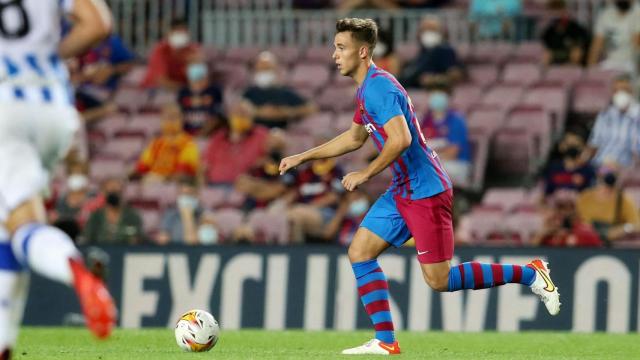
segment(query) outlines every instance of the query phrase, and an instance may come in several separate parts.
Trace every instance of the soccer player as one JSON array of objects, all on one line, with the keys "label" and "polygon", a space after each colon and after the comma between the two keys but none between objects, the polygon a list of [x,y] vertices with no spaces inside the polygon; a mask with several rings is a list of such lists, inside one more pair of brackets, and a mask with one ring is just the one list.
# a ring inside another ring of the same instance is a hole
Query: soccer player
[{"label": "soccer player", "polygon": [[[10,241],[0,240],[0,297],[0,351],[0,360],[8,359],[15,339],[11,321],[3,321],[20,316],[8,312],[22,309],[14,303],[22,301],[7,289],[16,287],[20,271],[27,268],[47,278],[75,287],[89,328],[99,338],[108,337],[115,322],[116,311],[111,297],[103,283],[85,268],[80,253],[68,236],[60,230],[47,225],[41,192],[47,185],[51,171],[68,150],[74,133],[79,127],[79,117],[72,102],[73,98],[64,59],[79,55],[106,37],[111,29],[111,15],[103,0],[13,0],[0,2],[0,224],[7,230]],[[74,22],[70,31],[63,39],[61,35],[61,23],[66,16]]]},{"label": "soccer player", "polygon": [[470,262],[451,267],[450,260],[453,254],[452,185],[435,152],[428,147],[422,134],[410,99],[405,90],[392,75],[378,68],[371,60],[377,37],[377,26],[373,20],[351,18],[337,21],[333,58],[340,73],[353,78],[359,86],[356,95],[357,106],[351,128],[328,142],[305,152],[285,158],[280,162],[280,174],[307,161],[333,157],[358,150],[370,135],[381,154],[364,169],[345,175],[341,182],[347,191],[352,191],[389,166],[393,174],[393,184],[375,203],[364,218],[349,247],[348,253],[357,283],[359,295],[375,329],[375,338],[361,346],[345,350],[342,354],[400,354],[400,349],[394,335],[394,327],[389,306],[389,294],[387,280],[376,258],[390,246],[399,247],[411,237],[415,238],[417,255],[426,283],[436,291],[451,292],[466,289],[483,289],[510,283],[518,283],[527,286],[542,299],[551,315],[557,315],[560,306],[558,290],[551,280],[547,264],[539,259],[525,265],[489,264]]}]

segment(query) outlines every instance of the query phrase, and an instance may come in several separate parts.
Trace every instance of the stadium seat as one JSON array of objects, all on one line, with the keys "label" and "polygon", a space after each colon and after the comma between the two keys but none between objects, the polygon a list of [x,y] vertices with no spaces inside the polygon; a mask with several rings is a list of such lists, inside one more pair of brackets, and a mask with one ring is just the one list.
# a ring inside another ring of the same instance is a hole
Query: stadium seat
[{"label": "stadium seat", "polygon": [[420,121],[428,110],[429,106],[429,96],[428,92],[424,90],[415,89],[411,89],[407,91],[416,112]]},{"label": "stadium seat", "polygon": [[315,100],[315,101],[322,111],[331,111],[338,112],[346,110],[350,110],[355,108],[355,90],[353,85],[349,85],[340,87],[335,85],[333,86],[328,86],[321,91],[319,95]]},{"label": "stadium seat", "polygon": [[470,57],[470,61],[476,63],[488,63],[494,66],[503,64],[513,55],[514,47],[512,44],[504,42],[482,42],[476,44],[473,48]]},{"label": "stadium seat", "polygon": [[333,117],[333,113],[329,112],[320,112],[309,116],[305,118],[301,121],[292,125],[290,128],[290,131],[299,132],[305,134],[318,134],[327,133],[328,130],[332,128]]},{"label": "stadium seat", "polygon": [[531,106],[527,105],[521,105],[515,107],[510,113],[507,120],[506,127],[516,129],[525,129],[531,137],[533,156],[537,159],[541,160],[545,159],[547,154],[551,146],[552,130],[552,122],[550,114],[542,107],[535,105]]},{"label": "stadium seat", "polygon": [[502,82],[510,84],[528,86],[538,81],[542,78],[542,73],[541,69],[537,64],[527,63],[510,63],[505,66],[502,75]]},{"label": "stadium seat", "polygon": [[316,89],[323,88],[328,82],[330,73],[326,66],[317,64],[308,64],[304,63],[302,64],[298,64],[292,71],[288,82],[295,88],[304,87]]},{"label": "stadium seat", "polygon": [[137,114],[132,116],[131,119],[126,128],[126,130],[130,131],[139,132],[144,134],[146,138],[151,138],[156,136],[160,133],[161,129],[161,122],[160,115],[155,113],[144,113],[142,114]]},{"label": "stadium seat", "polygon": [[178,188],[176,184],[172,183],[155,183],[151,182],[149,183],[142,184],[141,189],[141,198],[146,199],[153,199],[158,201],[163,206],[169,206],[175,204],[178,193]]},{"label": "stadium seat", "polygon": [[250,213],[248,217],[248,223],[253,229],[256,237],[255,241],[259,243],[284,245],[289,243],[289,226],[287,217],[281,213],[275,213],[260,209],[257,209]]},{"label": "stadium seat", "polygon": [[570,89],[572,88],[574,84],[582,78],[584,72],[582,67],[569,65],[551,65],[547,70],[544,76],[544,81],[556,81],[561,83]]},{"label": "stadium seat", "polygon": [[491,154],[492,164],[494,165],[494,169],[504,174],[519,176],[530,174],[534,171],[533,143],[531,134],[525,128],[517,127],[504,127],[497,130],[493,140],[493,144]]},{"label": "stadium seat", "polygon": [[472,84],[463,84],[455,87],[451,101],[451,107],[457,110],[462,113],[467,113],[472,106],[479,103],[483,94],[483,88],[480,86]]},{"label": "stadium seat", "polygon": [[125,87],[136,88],[141,84],[147,72],[147,65],[136,65],[130,70],[120,79],[119,84],[121,87]]},{"label": "stadium seat", "polygon": [[481,106],[483,105],[472,108],[469,112],[469,114],[466,119],[469,133],[481,132],[490,137],[496,130],[504,125],[505,121],[505,112],[497,107],[491,106]]},{"label": "stadium seat", "polygon": [[108,159],[96,157],[91,161],[90,165],[89,174],[91,179],[97,181],[101,181],[113,177],[123,177],[127,172],[124,161],[117,159]]},{"label": "stadium seat", "polygon": [[319,46],[314,46],[307,48],[302,56],[302,59],[304,63],[318,64],[326,67],[332,64],[334,64],[334,60],[332,58],[332,48],[324,45]]},{"label": "stadium seat", "polygon": [[495,207],[485,206],[475,206],[470,213],[464,216],[466,222],[470,233],[470,241],[475,245],[489,245],[488,243],[490,239],[497,239],[504,238],[505,222],[505,213],[500,209]]},{"label": "stadium seat", "polygon": [[513,56],[512,61],[524,62],[528,62],[538,64],[542,63],[544,51],[544,48],[541,42],[537,41],[533,41],[529,42],[524,42],[518,45],[515,49]]},{"label": "stadium seat", "polygon": [[539,232],[544,226],[544,219],[542,214],[537,211],[533,210],[531,211],[519,211],[511,215],[506,218],[506,226],[507,236],[509,236],[516,245],[523,246],[530,245],[532,239],[538,231]]},{"label": "stadium seat", "polygon": [[275,47],[270,47],[269,50],[277,57],[280,64],[287,67],[292,65],[296,63],[299,59],[301,55],[301,51],[298,47],[294,46],[277,46]]},{"label": "stadium seat", "polygon": [[585,76],[585,80],[590,81],[599,82],[603,82],[608,89],[611,85],[612,81],[618,76],[623,74],[623,71],[613,70],[608,70],[602,69],[598,67],[591,67],[586,70]]},{"label": "stadium seat", "polygon": [[495,84],[498,79],[499,74],[498,69],[495,65],[473,65],[468,67],[468,74],[470,79],[473,84],[484,87],[490,86]]},{"label": "stadium seat", "polygon": [[315,143],[313,135],[306,135],[300,134],[293,136],[287,136],[288,142],[286,150],[287,155],[296,154],[307,150],[311,148]]},{"label": "stadium seat", "polygon": [[114,157],[120,159],[124,161],[129,161],[133,159],[137,159],[142,151],[145,144],[143,139],[132,137],[134,138],[116,138],[111,140],[107,142],[103,148],[101,149],[100,154]]},{"label": "stadium seat", "polygon": [[398,57],[398,58],[402,63],[406,63],[411,61],[418,55],[420,48],[417,42],[410,42],[406,43],[400,43],[395,46],[395,53]]},{"label": "stadium seat", "polygon": [[143,209],[139,209],[139,211],[143,221],[143,228],[146,234],[151,234],[159,230],[160,225],[161,221],[161,213],[157,210]]},{"label": "stadium seat", "polygon": [[229,190],[217,187],[203,187],[200,191],[199,198],[201,202],[203,207],[210,210],[216,209],[220,207],[225,203]]},{"label": "stadium seat", "polygon": [[332,129],[336,134],[341,133],[349,129],[353,122],[354,110],[348,111],[338,113],[334,115],[335,119],[332,124]]},{"label": "stadium seat", "polygon": [[105,136],[105,138],[110,138],[114,136],[117,131],[121,129],[126,128],[128,121],[127,115],[122,113],[117,113],[119,114],[110,115],[101,120],[94,128]]},{"label": "stadium seat", "polygon": [[606,108],[609,102],[610,96],[610,92],[608,84],[598,81],[592,81],[584,80],[577,83],[574,88],[573,111],[577,113],[593,115]]},{"label": "stadium seat", "polygon": [[162,91],[156,90],[150,98],[148,104],[144,107],[153,110],[161,109],[164,105],[168,104],[175,103],[177,96],[175,92],[171,91]]},{"label": "stadium seat", "polygon": [[123,195],[125,200],[129,201],[138,197],[139,197],[141,190],[141,184],[138,182],[128,182],[125,187]]},{"label": "stadium seat", "polygon": [[220,233],[220,235],[223,241],[229,241],[232,237],[233,233],[237,228],[243,224],[244,220],[244,216],[241,210],[229,208],[225,208],[217,211],[215,213],[216,224]]},{"label": "stadium seat", "polygon": [[250,47],[239,47],[226,49],[224,52],[224,58],[225,62],[230,63],[240,64],[245,66],[253,62],[258,55],[262,50],[261,48],[252,46]]},{"label": "stadium seat", "polygon": [[115,93],[113,100],[117,107],[122,111],[133,113],[137,112],[147,104],[149,98],[149,94],[146,90],[142,90],[138,88],[134,88],[120,87]]},{"label": "stadium seat", "polygon": [[486,170],[489,154],[489,134],[482,132],[477,132],[475,133],[469,133],[469,140],[472,150],[472,170],[470,182],[468,190],[479,191],[483,188]]},{"label": "stadium seat", "polygon": [[524,92],[524,87],[517,85],[499,85],[490,89],[483,97],[482,102],[485,105],[495,106],[504,111],[508,111],[520,101]]},{"label": "stadium seat", "polygon": [[494,188],[491,188],[486,191],[482,199],[482,205],[485,206],[498,208],[505,212],[509,212],[515,209],[516,207],[524,202],[527,196],[527,190],[524,188],[505,188],[498,187]]},{"label": "stadium seat", "polygon": [[567,113],[568,103],[568,94],[564,87],[542,86],[536,86],[526,91],[521,104],[541,106],[543,108],[551,114],[552,123],[552,127],[555,135],[561,134],[564,130]]}]

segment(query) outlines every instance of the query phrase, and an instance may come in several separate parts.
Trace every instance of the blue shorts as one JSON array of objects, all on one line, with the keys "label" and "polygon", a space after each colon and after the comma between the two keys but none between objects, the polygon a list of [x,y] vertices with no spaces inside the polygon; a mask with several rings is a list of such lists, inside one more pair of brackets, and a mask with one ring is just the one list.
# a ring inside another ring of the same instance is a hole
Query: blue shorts
[{"label": "blue shorts", "polygon": [[381,238],[395,247],[400,247],[411,238],[411,233],[403,218],[399,212],[392,192],[386,190],[371,207],[359,226],[367,228]]}]

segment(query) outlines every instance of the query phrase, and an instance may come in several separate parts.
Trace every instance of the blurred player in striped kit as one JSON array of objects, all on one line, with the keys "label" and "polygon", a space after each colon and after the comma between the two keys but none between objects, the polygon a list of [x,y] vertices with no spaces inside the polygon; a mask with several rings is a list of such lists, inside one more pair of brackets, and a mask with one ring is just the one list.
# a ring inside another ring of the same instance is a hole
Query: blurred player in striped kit
[{"label": "blurred player in striped kit", "polygon": [[[41,193],[48,184],[50,173],[60,159],[64,157],[79,126],[79,118],[73,103],[73,96],[64,59],[81,54],[110,34],[111,14],[103,0],[1,0],[0,5],[0,223],[6,230],[0,241],[0,360],[9,359],[24,305],[26,288],[25,273],[27,269],[48,278],[75,287],[89,328],[99,338],[108,337],[114,325],[116,312],[112,299],[103,283],[85,268],[81,255],[69,237],[60,230],[47,225]],[[72,20],[73,26],[65,37],[61,36],[61,25],[65,16]]]}]

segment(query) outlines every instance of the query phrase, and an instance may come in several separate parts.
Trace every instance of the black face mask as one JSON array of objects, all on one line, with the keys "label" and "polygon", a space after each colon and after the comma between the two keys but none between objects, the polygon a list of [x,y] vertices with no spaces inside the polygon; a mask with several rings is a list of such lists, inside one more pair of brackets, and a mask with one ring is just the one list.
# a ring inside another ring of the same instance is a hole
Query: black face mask
[{"label": "black face mask", "polygon": [[617,179],[617,178],[616,174],[612,173],[607,173],[603,178],[603,182],[609,187],[614,187],[616,183]]},{"label": "black face mask", "polygon": [[117,192],[111,192],[106,194],[106,203],[111,206],[114,207],[119,207],[121,203],[121,197],[119,193]]},{"label": "black face mask", "polygon": [[269,156],[271,160],[275,162],[279,162],[282,158],[282,153],[279,151],[272,151]]},{"label": "black face mask", "polygon": [[578,147],[574,146],[567,148],[564,154],[568,157],[572,159],[574,159],[578,158],[582,151],[582,149]]},{"label": "black face mask", "polygon": [[626,12],[630,9],[631,5],[631,2],[628,0],[618,0],[614,2],[618,10],[622,12]]}]

